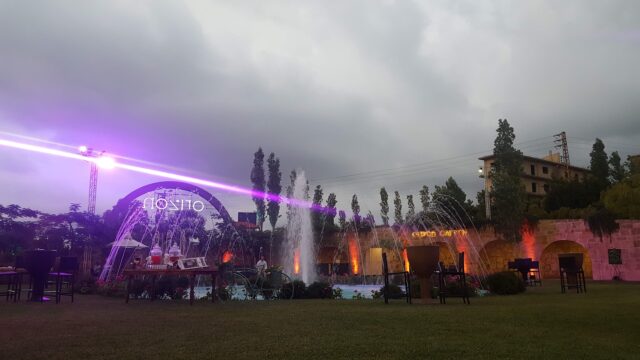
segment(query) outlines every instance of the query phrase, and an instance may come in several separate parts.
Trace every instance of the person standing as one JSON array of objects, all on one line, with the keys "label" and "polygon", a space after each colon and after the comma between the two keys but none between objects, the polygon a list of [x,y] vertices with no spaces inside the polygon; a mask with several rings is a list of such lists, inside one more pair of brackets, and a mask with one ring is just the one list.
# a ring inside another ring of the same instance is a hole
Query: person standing
[{"label": "person standing", "polygon": [[258,273],[258,276],[264,276],[266,272],[268,265],[266,261],[264,256],[261,256],[259,261],[256,264],[256,269]]}]

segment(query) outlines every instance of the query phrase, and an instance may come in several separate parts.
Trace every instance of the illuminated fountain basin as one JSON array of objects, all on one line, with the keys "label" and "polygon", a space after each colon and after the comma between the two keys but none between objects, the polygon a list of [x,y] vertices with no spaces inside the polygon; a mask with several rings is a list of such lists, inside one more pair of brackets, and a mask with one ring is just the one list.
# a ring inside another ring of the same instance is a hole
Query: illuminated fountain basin
[{"label": "illuminated fountain basin", "polygon": [[[357,298],[359,293],[360,294],[359,298],[368,299],[373,299],[373,292],[379,292],[381,289],[381,285],[360,285],[338,284],[332,286],[333,290],[338,288],[342,290],[342,299],[349,300]],[[195,299],[205,298],[211,291],[211,286],[201,286],[194,288]],[[235,294],[232,300],[246,300],[247,298],[242,292],[241,288],[233,292]],[[258,296],[255,300],[263,300],[262,296]],[[404,286],[399,286],[403,292],[406,290]]]},{"label": "illuminated fountain basin", "polygon": [[[340,284],[336,284],[332,286],[333,290],[338,288],[342,290],[342,298],[348,300],[354,299],[360,294],[362,298],[369,299],[373,299],[373,292],[380,292],[382,285],[356,285]],[[406,290],[404,286],[398,286],[404,291]]]}]

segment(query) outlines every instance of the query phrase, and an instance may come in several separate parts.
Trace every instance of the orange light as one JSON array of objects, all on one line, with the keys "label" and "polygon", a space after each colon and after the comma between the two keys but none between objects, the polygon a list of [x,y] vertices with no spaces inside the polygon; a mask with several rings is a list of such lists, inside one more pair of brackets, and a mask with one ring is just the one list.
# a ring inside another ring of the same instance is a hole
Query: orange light
[{"label": "orange light", "polygon": [[404,264],[405,271],[409,272],[410,270],[410,265],[408,259],[407,250],[405,247],[402,252],[402,256]]},{"label": "orange light", "polygon": [[359,254],[356,239],[350,237],[349,242],[349,252],[352,271],[353,274],[356,275],[359,273]]},{"label": "orange light", "polygon": [[295,274],[299,274],[300,272],[300,251],[299,249],[295,249],[294,252],[294,272]]},{"label": "orange light", "polygon": [[231,261],[233,258],[233,253],[230,251],[228,250],[223,253],[222,260],[223,263],[227,263]]},{"label": "orange light", "polygon": [[527,258],[535,259],[535,244],[536,240],[535,238],[534,231],[531,226],[527,223],[523,224],[521,231],[523,239],[522,244],[525,254]]}]

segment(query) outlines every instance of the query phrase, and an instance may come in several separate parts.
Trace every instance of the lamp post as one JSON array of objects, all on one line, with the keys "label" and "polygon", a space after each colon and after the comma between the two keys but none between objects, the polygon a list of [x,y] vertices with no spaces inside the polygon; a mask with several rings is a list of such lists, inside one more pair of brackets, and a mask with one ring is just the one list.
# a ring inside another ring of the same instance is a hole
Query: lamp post
[{"label": "lamp post", "polygon": [[490,192],[488,180],[489,175],[487,172],[486,168],[481,167],[480,166],[478,170],[479,176],[480,178],[484,179],[485,205],[485,214],[487,219],[490,220],[491,218],[491,211],[490,196],[489,192]]}]

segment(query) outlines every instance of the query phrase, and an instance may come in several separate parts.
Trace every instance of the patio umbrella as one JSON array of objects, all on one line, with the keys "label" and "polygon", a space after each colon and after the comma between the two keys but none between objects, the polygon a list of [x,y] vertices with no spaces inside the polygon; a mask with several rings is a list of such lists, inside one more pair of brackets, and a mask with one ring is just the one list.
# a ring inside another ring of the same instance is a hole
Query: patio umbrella
[{"label": "patio umbrella", "polygon": [[115,241],[108,244],[109,247],[130,248],[135,248],[139,249],[148,248],[148,246],[144,245],[144,244],[133,239],[131,235],[127,234],[123,239],[119,241]]}]

